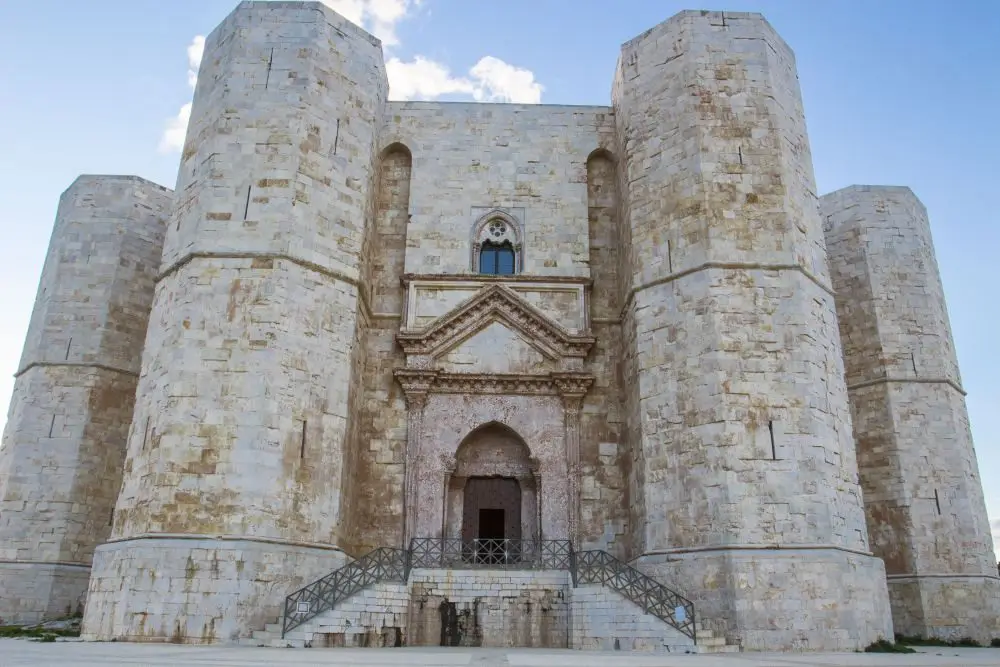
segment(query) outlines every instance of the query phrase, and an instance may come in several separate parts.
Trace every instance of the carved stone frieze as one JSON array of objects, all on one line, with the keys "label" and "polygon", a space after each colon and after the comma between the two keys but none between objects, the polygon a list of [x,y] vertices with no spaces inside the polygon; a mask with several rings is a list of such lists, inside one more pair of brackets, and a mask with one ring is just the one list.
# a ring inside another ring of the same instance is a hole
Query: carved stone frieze
[{"label": "carved stone frieze", "polygon": [[574,399],[583,396],[594,381],[594,377],[584,373],[552,373],[541,375],[515,374],[463,374],[424,369],[413,369],[404,368],[395,370],[395,376],[409,399],[411,395],[425,396],[429,393],[474,394],[553,395],[558,395]]},{"label": "carved stone frieze", "polygon": [[428,355],[434,357],[438,356],[496,320],[515,331],[548,358],[554,360],[562,358],[585,358],[595,342],[592,336],[570,333],[529,304],[512,290],[499,284],[493,284],[482,289],[465,302],[441,317],[426,329],[415,331],[402,331],[396,337],[407,356]]}]

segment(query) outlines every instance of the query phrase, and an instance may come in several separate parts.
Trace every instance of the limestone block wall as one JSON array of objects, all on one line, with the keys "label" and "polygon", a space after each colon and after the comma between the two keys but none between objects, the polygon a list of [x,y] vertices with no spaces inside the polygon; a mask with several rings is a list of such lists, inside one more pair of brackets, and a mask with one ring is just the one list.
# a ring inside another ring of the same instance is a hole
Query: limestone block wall
[{"label": "limestone block wall", "polygon": [[[171,640],[196,643],[233,640],[276,616],[287,592],[338,567],[345,559],[339,548],[349,533],[346,504],[354,494],[354,474],[358,375],[363,362],[359,316],[367,308],[359,286],[363,237],[373,215],[375,168],[387,86],[379,42],[319,3],[244,2],[208,37],[178,179],[178,191],[184,193],[168,229],[145,348],[123,482],[110,543],[97,551],[83,631],[91,639]],[[194,563],[183,579],[153,576],[166,558]],[[235,563],[239,577],[219,579],[215,563]]]},{"label": "limestone block wall", "polygon": [[[619,201],[615,158],[608,149],[598,149],[587,160],[587,180],[590,274],[593,282],[589,294],[589,320],[596,343],[587,364],[596,381],[584,399],[580,415],[581,509],[581,548],[606,550],[620,558],[626,557],[628,532],[627,479],[623,460],[628,453],[624,438],[621,405],[621,302],[618,297],[620,237]],[[614,147],[614,137],[602,134],[602,144]]]},{"label": "limestone block wall", "polygon": [[172,191],[134,176],[81,176],[62,194],[16,379],[0,457],[0,622],[30,622],[81,611],[95,547],[105,540],[111,529],[111,513],[121,484],[126,438],[131,419],[142,348],[166,224],[173,198]]},{"label": "limestone block wall", "polygon": [[793,53],[760,15],[725,12],[684,12],[623,45],[613,93],[628,244],[624,250],[627,269],[623,325],[627,431],[632,448],[630,470],[634,547],[639,567],[696,600],[701,617],[718,621],[714,629],[752,649],[855,649],[892,634],[881,562],[869,554],[852,436],[840,343]]},{"label": "limestone block wall", "polygon": [[421,570],[412,571],[410,578],[410,611],[406,643],[410,646],[455,646],[567,648],[569,627],[569,574],[561,571]]},{"label": "limestone block wall", "polygon": [[681,651],[694,649],[694,641],[653,615],[643,613],[639,607],[616,591],[599,585],[583,585],[571,589],[570,604],[571,630],[571,648],[585,650],[660,651]]},{"label": "limestone block wall", "polygon": [[406,269],[408,273],[469,273],[472,269],[471,244],[472,227],[477,218],[495,208],[506,210],[523,226],[523,273],[540,275],[585,276],[589,274],[586,160],[613,126],[609,108],[599,107],[421,102],[390,103],[387,108],[384,143],[399,142],[407,146],[414,157],[410,189],[410,223],[407,228]]},{"label": "limestone block wall", "polygon": [[[580,433],[583,537],[590,546],[623,550],[622,537],[625,532],[624,482],[619,459],[619,412],[614,399],[618,376],[614,344],[619,312],[610,301],[616,280],[616,193],[613,156],[614,130],[607,107],[558,107],[437,103],[389,104],[383,142],[403,146],[412,154],[408,188],[405,273],[422,275],[467,274],[473,270],[473,228],[479,217],[498,208],[518,223],[522,240],[521,279],[508,285],[570,332],[583,332],[601,326],[599,352],[588,361],[600,380],[583,408]],[[531,348],[496,326],[442,359],[443,367],[456,372],[526,372],[547,370],[544,363]],[[411,286],[406,313],[406,326],[425,327],[479,290],[483,284],[427,280]],[[406,426],[394,397],[376,439],[383,442]],[[576,297],[586,283],[588,302],[595,293],[604,299],[595,311]],[[395,469],[395,454],[382,452],[383,470]],[[545,278],[574,279],[578,282],[554,283]],[[589,279],[601,282],[599,287],[587,284]],[[591,238],[600,246],[590,250]],[[538,284],[526,282],[537,275]]]},{"label": "limestone block wall", "polygon": [[1000,632],[1000,583],[951,330],[926,210],[911,190],[905,187],[852,186],[822,197],[821,202],[839,319],[868,526],[873,551],[885,561],[896,633],[956,639],[968,636],[987,642]]},{"label": "limestone block wall", "polygon": [[372,313],[364,334],[365,360],[360,380],[365,385],[361,410],[356,493],[359,501],[353,514],[355,553],[365,553],[379,546],[402,545],[403,485],[407,411],[404,394],[392,375],[393,368],[405,366],[405,357],[394,339],[403,318],[405,291],[400,279],[403,275],[412,157],[408,149],[400,144],[394,144],[382,152],[379,162],[375,217],[366,239],[368,246],[362,257],[370,277],[367,286]]}]

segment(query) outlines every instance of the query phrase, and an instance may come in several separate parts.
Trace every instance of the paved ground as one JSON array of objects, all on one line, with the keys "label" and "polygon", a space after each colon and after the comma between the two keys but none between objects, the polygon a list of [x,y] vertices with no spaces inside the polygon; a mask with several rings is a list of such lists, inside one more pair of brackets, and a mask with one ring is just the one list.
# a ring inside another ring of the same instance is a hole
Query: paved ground
[{"label": "paved ground", "polygon": [[369,667],[405,665],[409,667],[447,667],[461,665],[477,667],[543,667],[565,665],[576,667],[853,667],[931,667],[1000,667],[1000,649],[921,649],[920,653],[900,655],[876,654],[759,654],[711,655],[648,655],[613,652],[591,652],[519,649],[449,649],[427,648],[365,649],[286,649],[199,647],[164,645],[72,642],[40,643],[23,640],[0,639],[0,667],[84,666],[89,667],[141,666],[146,667],[210,666],[217,667],[264,665],[270,667],[285,665],[331,665]]}]

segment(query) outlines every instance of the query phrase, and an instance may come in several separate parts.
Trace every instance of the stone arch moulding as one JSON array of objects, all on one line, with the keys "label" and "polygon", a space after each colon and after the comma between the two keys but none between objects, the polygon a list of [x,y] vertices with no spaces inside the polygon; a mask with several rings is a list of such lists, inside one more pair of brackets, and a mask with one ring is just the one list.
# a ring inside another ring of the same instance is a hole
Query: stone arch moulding
[{"label": "stone arch moulding", "polygon": [[508,242],[513,246],[515,257],[514,274],[521,274],[523,267],[523,232],[521,222],[509,212],[501,208],[494,208],[479,216],[472,226],[470,267],[473,274],[478,274],[480,270],[480,252],[484,242],[489,241],[498,244]]},{"label": "stone arch moulding", "polygon": [[507,538],[533,540],[538,539],[538,529],[541,523],[540,507],[537,501],[540,476],[540,461],[532,456],[531,449],[519,433],[502,421],[490,420],[474,428],[462,438],[454,452],[442,451],[441,458],[446,478],[443,535],[448,538],[468,539],[467,530],[475,526],[475,519],[469,516],[470,502],[467,483],[476,479],[514,479],[518,487],[518,526]]},{"label": "stone arch moulding", "polygon": [[609,160],[612,164],[616,164],[615,154],[609,149],[602,146],[600,146],[591,151],[587,158],[586,162],[589,163],[593,160],[600,158]]}]

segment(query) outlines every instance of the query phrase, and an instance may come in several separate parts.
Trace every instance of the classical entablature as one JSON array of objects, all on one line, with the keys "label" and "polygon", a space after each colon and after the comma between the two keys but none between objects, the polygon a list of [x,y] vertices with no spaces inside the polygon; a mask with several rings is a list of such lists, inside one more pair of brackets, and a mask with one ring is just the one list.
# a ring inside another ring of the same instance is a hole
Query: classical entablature
[{"label": "classical entablature", "polygon": [[541,375],[515,374],[463,374],[421,369],[397,369],[396,376],[407,395],[419,393],[478,394],[545,395],[583,396],[593,382],[593,376],[583,373],[549,373]]}]

